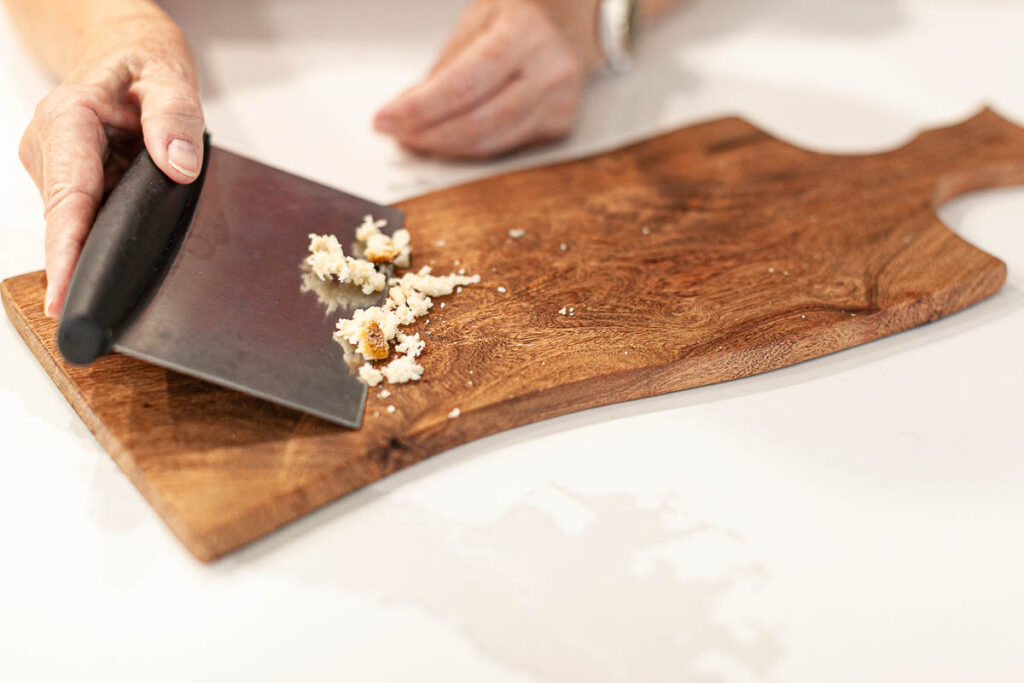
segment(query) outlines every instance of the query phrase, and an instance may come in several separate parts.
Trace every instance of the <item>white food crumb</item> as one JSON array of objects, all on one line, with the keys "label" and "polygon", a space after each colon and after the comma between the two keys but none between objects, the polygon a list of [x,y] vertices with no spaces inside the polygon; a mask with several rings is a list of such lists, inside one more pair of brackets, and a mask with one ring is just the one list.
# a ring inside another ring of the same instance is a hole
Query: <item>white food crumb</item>
[{"label": "white food crumb", "polygon": [[364,216],[363,222],[356,230],[356,239],[361,242],[366,242],[372,234],[379,232],[380,228],[387,226],[387,221],[382,219],[375,221],[371,215]]},{"label": "white food crumb", "polygon": [[454,260],[454,265],[457,266],[461,265],[461,261],[459,259],[455,259],[457,260]]},{"label": "white food crumb", "polygon": [[567,251],[568,249],[568,245],[565,243],[561,243],[560,246],[560,250],[563,251]]},{"label": "white food crumb", "polygon": [[507,293],[507,289],[503,286],[499,286],[498,288],[497,286],[497,292],[502,293],[502,294]]},{"label": "white food crumb", "polygon": [[366,363],[359,368],[359,376],[362,381],[371,387],[377,386],[383,379],[383,374],[380,370],[376,368],[370,363]]},{"label": "white food crumb", "polygon": [[447,414],[449,419],[453,419],[457,418],[461,415],[461,411],[459,408],[455,408]]},{"label": "white food crumb", "polygon": [[463,287],[462,286],[458,286],[456,289],[456,293],[460,293],[463,291]]},{"label": "white food crumb", "polygon": [[648,226],[644,226],[642,229],[642,234],[646,235],[650,235],[651,234],[651,230]]},{"label": "white food crumb", "polygon": [[395,246],[392,238],[380,232],[376,232],[371,235],[367,241],[364,250],[364,254],[367,259],[374,263],[391,263],[399,254],[399,248]]},{"label": "white food crumb", "polygon": [[384,389],[378,394],[381,399],[385,399],[389,397],[391,394],[390,390]]},{"label": "white food crumb", "polygon": [[[378,271],[374,260],[381,264],[393,260],[394,265],[405,268],[409,266],[412,250],[410,233],[406,230],[397,230],[390,237],[379,231],[387,223],[367,215],[355,231],[357,241],[361,243],[363,252],[370,260],[353,258],[344,254],[341,244],[335,235],[310,235],[307,278],[355,284],[368,294],[388,288],[388,296],[383,305],[356,310],[351,317],[337,321],[334,338],[345,350],[346,360],[354,369],[359,362],[358,358],[372,360],[362,352],[371,350],[363,343],[373,324],[378,328],[390,355],[391,343],[398,356],[380,370],[369,361],[358,368],[359,378],[370,386],[376,386],[385,379],[392,384],[421,379],[423,368],[414,360],[422,353],[426,342],[417,335],[405,335],[398,327],[411,324],[428,313],[433,305],[432,297],[447,296],[467,285],[480,283],[480,275],[466,276],[464,267],[459,273],[441,276],[431,275],[431,266],[425,266],[415,273],[406,273],[389,285],[387,275]],[[385,389],[379,394],[382,399],[391,394]],[[435,244],[443,247],[444,239]]]},{"label": "white food crumb", "polygon": [[325,281],[334,278],[343,283],[351,283],[362,288],[364,294],[371,294],[376,291],[382,291],[386,285],[386,275],[377,271],[374,264],[363,259],[355,259],[344,254],[340,244],[335,236],[310,234],[310,256],[306,258],[306,263],[317,277]]},{"label": "white food crumb", "polygon": [[801,314],[801,319],[806,319],[806,315],[804,313],[802,316]]},{"label": "white food crumb", "polygon": [[445,302],[441,302],[440,304],[440,308],[442,308],[442,309],[446,307],[446,303]]},{"label": "white food crumb", "polygon": [[[404,229],[396,230],[390,238],[380,232],[380,228],[386,226],[386,220],[375,220],[369,215],[364,217],[363,223],[356,230],[355,234],[357,241],[363,244],[365,248],[365,255],[371,260],[382,259],[381,262],[392,261],[397,267],[408,267],[412,250],[411,245],[411,237],[408,231]],[[384,246],[388,247],[386,251],[382,250]]]},{"label": "white food crumb", "polygon": [[438,247],[442,247],[446,246],[446,241],[443,239],[435,241],[435,246]]},{"label": "white food crumb", "polygon": [[562,315],[565,316],[567,313],[567,309],[564,305],[558,312]]},{"label": "white food crumb", "polygon": [[510,229],[508,232],[509,237],[514,239],[518,239],[522,237],[526,234],[526,229],[517,228],[515,229]]},{"label": "white food crumb", "polygon": [[419,380],[422,376],[423,372],[422,366],[416,363],[414,356],[407,354],[398,357],[385,366],[382,373],[389,383],[396,384]]},{"label": "white food crumb", "polygon": [[388,405],[386,409],[387,413],[391,414],[395,412],[397,408],[393,405]]},{"label": "white food crumb", "polygon": [[414,358],[419,356],[425,347],[425,341],[421,340],[418,333],[413,335],[406,335],[405,333],[399,332],[396,337],[397,343],[394,350],[398,353],[402,353],[410,356]]},{"label": "white food crumb", "polygon": [[774,267],[769,267],[768,270],[769,273],[774,273],[775,271]]}]

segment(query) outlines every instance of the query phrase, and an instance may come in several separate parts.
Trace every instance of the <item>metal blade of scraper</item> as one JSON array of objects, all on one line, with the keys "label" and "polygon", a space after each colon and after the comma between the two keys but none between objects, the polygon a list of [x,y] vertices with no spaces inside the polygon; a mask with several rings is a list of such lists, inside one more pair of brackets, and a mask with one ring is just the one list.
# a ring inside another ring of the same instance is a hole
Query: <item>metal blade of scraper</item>
[{"label": "metal blade of scraper", "polygon": [[350,286],[322,282],[302,266],[308,253],[309,233],[337,234],[346,254],[353,255],[355,229],[366,215],[387,220],[386,233],[403,227],[404,212],[369,202],[211,146],[203,184],[190,225],[161,283],[119,334],[112,348],[118,352],[281,404],[355,429],[360,426],[367,390],[332,337],[337,319],[351,316],[355,309],[383,303],[384,292],[367,296]]}]

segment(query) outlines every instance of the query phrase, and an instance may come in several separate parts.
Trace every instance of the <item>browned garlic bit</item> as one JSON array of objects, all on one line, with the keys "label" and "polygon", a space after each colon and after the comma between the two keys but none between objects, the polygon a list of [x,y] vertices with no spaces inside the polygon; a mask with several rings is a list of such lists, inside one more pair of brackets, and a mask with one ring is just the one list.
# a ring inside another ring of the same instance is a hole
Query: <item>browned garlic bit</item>
[{"label": "browned garlic bit", "polygon": [[379,360],[387,358],[389,354],[389,346],[378,324],[374,322],[367,325],[360,330],[360,342],[358,350],[364,357]]},{"label": "browned garlic bit", "polygon": [[[386,379],[389,383],[396,384],[420,379],[424,368],[416,362],[427,343],[417,335],[406,335],[398,327],[409,325],[430,311],[434,298],[450,295],[458,288],[480,282],[480,275],[467,276],[462,268],[459,274],[433,276],[428,265],[415,272],[408,272],[388,284],[386,275],[378,271],[375,266],[390,263],[400,268],[409,268],[412,249],[409,231],[399,229],[390,237],[379,231],[387,222],[367,216],[355,232],[366,259],[356,259],[345,255],[337,238],[332,235],[310,235],[310,254],[306,262],[316,277],[325,281],[333,279],[358,285],[367,294],[388,288],[388,296],[383,305],[356,310],[351,318],[338,320],[334,337],[346,350],[346,356],[362,356],[366,361],[358,370],[359,378],[369,386],[376,386]],[[391,354],[391,343],[397,356],[382,368],[374,367],[373,361],[387,359]]]}]

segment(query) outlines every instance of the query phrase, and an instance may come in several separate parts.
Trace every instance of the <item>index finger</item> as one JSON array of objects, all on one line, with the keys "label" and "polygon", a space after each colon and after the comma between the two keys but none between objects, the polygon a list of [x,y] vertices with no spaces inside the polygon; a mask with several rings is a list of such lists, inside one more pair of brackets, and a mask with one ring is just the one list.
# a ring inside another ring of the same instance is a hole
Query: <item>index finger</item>
[{"label": "index finger", "polygon": [[103,150],[105,146],[105,134],[98,118],[87,108],[74,108],[54,118],[38,135],[36,140],[38,181],[44,202],[44,216],[46,221],[45,248],[47,283],[44,312],[54,318],[61,312],[74,268],[101,201],[103,189]]},{"label": "index finger", "polygon": [[500,89],[513,77],[529,52],[529,41],[503,27],[493,27],[470,43],[463,52],[429,76],[424,82],[414,87],[383,107],[375,118],[375,128],[386,133],[399,133],[422,129],[468,110]]}]

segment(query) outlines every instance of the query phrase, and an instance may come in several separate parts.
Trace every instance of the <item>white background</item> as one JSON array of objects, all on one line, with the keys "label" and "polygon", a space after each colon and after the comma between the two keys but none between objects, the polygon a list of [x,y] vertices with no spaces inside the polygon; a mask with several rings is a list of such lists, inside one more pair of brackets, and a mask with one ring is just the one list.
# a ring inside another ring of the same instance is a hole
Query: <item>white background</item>
[{"label": "white background", "polygon": [[[998,296],[949,319],[860,348],[755,378],[563,417],[462,446],[365,489],[210,567],[188,556],[93,439],[7,322],[0,326],[0,679],[7,681],[603,681],[1024,681],[1024,484],[1022,336],[1024,329],[1024,190],[1001,190],[947,204],[941,215],[961,236],[1007,261],[1010,281]],[[956,122],[987,102],[1024,123],[1024,3],[1007,0],[697,0],[648,35],[636,72],[592,86],[577,136],[564,145],[491,164],[448,165],[408,157],[368,128],[374,109],[426,71],[461,9],[458,0],[350,2],[331,0],[174,1],[169,7],[192,37],[202,65],[208,125],[221,145],[379,201],[392,201],[498,171],[572,157],[709,117],[738,113],[788,140],[826,152],[875,151],[899,145],[921,128]],[[36,101],[53,85],[22,50],[4,17],[0,22],[0,277],[42,267],[41,204],[16,159],[17,141]]]}]

